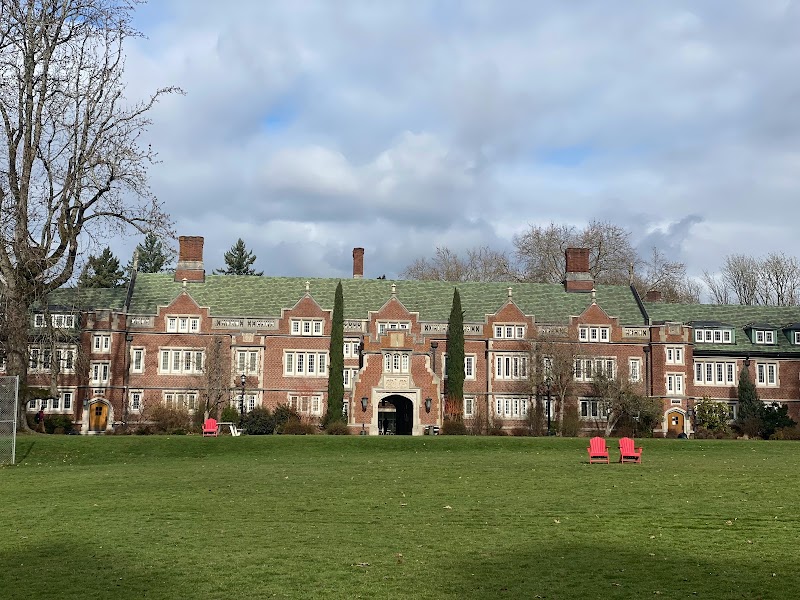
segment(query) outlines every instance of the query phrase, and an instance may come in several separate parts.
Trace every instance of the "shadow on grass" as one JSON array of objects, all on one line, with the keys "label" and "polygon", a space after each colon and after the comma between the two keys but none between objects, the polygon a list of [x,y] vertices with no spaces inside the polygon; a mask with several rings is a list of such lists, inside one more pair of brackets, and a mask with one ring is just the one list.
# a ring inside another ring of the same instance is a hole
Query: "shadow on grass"
[{"label": "shadow on grass", "polygon": [[800,576],[790,561],[766,560],[754,555],[750,560],[734,562],[716,562],[707,556],[638,552],[612,547],[594,547],[568,544],[522,550],[517,553],[500,555],[488,553],[476,557],[471,561],[455,561],[450,565],[444,565],[440,571],[459,574],[442,586],[439,597],[464,598],[634,598],[657,597],[665,598],[764,599],[800,598]]}]

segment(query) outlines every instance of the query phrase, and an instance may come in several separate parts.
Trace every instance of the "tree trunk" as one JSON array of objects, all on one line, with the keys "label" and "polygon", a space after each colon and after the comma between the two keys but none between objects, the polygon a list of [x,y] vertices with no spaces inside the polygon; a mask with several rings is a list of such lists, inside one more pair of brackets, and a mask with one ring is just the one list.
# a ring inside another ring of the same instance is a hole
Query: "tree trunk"
[{"label": "tree trunk", "polygon": [[19,377],[19,397],[17,416],[18,428],[29,431],[26,415],[27,396],[28,344],[30,318],[29,313],[29,306],[15,294],[13,288],[6,288],[6,320],[5,324],[7,361],[8,375]]}]

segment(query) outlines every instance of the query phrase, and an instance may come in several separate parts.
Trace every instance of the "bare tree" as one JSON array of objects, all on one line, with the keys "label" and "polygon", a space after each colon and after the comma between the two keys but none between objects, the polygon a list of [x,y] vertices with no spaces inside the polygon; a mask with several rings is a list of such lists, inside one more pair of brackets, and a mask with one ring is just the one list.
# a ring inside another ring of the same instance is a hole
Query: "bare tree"
[{"label": "bare tree", "polygon": [[759,295],[762,304],[777,306],[796,306],[800,300],[800,266],[796,258],[780,253],[771,253],[760,262]]},{"label": "bare tree", "polygon": [[224,350],[223,337],[219,336],[212,336],[209,340],[206,350],[205,363],[203,369],[203,388],[201,392],[201,399],[199,410],[203,415],[204,420],[216,415],[220,408],[227,404],[230,398],[231,364],[230,359]]},{"label": "bare tree", "polygon": [[641,262],[630,240],[630,232],[611,223],[593,220],[583,229],[579,230],[572,226],[552,224],[546,227],[533,226],[526,232],[514,237],[515,254],[523,280],[551,283],[557,283],[562,281],[566,272],[565,251],[568,247],[577,247],[588,248],[590,253],[589,271],[597,283],[628,283],[631,278],[631,270],[638,268]]},{"label": "bare tree", "polygon": [[649,256],[641,262],[640,274],[634,274],[633,283],[642,297],[650,290],[659,290],[662,294],[662,301],[672,303],[699,303],[702,290],[701,285],[687,277],[685,263],[670,260],[658,248],[653,247]]},{"label": "bare tree", "polygon": [[534,397],[540,398],[548,388],[554,405],[555,422],[560,425],[563,419],[566,400],[573,395],[575,385],[574,376],[574,364],[578,354],[578,349],[577,345],[567,340],[549,336],[540,338],[531,344],[531,350],[533,365],[529,370],[529,393]]},{"label": "bare tree", "polygon": [[703,280],[715,303],[726,304],[785,306],[793,306],[800,303],[800,265],[795,257],[788,256],[782,253],[771,253],[762,259],[740,254],[727,255],[719,273],[704,272]]},{"label": "bare tree", "polygon": [[139,145],[139,137],[149,123],[147,114],[161,95],[178,90],[172,88],[159,89],[146,100],[127,107],[125,100],[123,41],[138,34],[129,23],[138,0],[43,0],[20,2],[2,0],[0,12],[0,120],[0,278],[7,301],[6,329],[9,372],[26,381],[29,310],[32,304],[71,279],[82,242],[94,236],[108,235],[131,226],[143,231],[169,232],[171,223],[147,185],[147,166],[156,159],[153,149]]},{"label": "bare tree", "polygon": [[605,435],[609,436],[620,419],[627,415],[632,416],[637,415],[647,403],[646,399],[638,393],[638,388],[629,380],[628,373],[618,372],[611,375],[601,372],[593,374],[592,393],[600,404],[598,421],[604,428]]},{"label": "bare tree", "polygon": [[403,271],[401,276],[407,279],[422,280],[457,281],[506,281],[515,279],[510,258],[504,252],[493,250],[486,246],[467,249],[465,256],[461,256],[449,248],[445,247],[437,247],[435,256],[431,259],[421,258],[416,260]]}]

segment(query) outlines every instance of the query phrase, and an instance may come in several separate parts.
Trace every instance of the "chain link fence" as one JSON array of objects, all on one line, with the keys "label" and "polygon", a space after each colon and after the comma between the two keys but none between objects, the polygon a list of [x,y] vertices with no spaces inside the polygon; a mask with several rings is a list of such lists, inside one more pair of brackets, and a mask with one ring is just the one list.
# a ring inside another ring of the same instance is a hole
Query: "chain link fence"
[{"label": "chain link fence", "polygon": [[18,404],[18,377],[0,377],[0,464],[15,464],[16,436],[16,420]]}]

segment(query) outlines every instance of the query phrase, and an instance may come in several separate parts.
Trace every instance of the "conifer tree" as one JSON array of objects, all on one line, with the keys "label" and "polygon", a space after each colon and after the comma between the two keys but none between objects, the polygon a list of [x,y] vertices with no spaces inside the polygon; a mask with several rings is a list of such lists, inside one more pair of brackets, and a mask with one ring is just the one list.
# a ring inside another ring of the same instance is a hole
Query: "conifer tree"
[{"label": "conifer tree", "polygon": [[343,345],[344,326],[343,311],[343,293],[341,281],[336,288],[331,328],[330,347],[329,351],[330,359],[328,383],[328,397],[327,410],[324,421],[326,426],[332,422],[344,422],[343,409],[344,392],[343,373],[344,366]]},{"label": "conifer tree", "polygon": [[124,274],[120,267],[119,260],[114,256],[109,247],[106,247],[99,256],[90,256],[85,267],[78,280],[78,285],[85,288],[110,288],[120,286],[124,281]]},{"label": "conifer tree", "polygon": [[447,355],[446,373],[447,377],[447,413],[452,417],[460,418],[463,414],[463,386],[465,377],[464,362],[465,354],[464,347],[463,314],[458,289],[454,289],[451,311],[448,322]]},{"label": "conifer tree", "polygon": [[[136,251],[138,254],[138,266],[137,271],[144,273],[158,273],[168,268],[174,257],[174,251],[170,250],[169,248],[165,249],[160,239],[153,233],[149,231],[146,235],[143,243],[137,245]],[[133,267],[133,258],[127,265],[127,273],[131,272]]]},{"label": "conifer tree", "polygon": [[263,272],[256,272],[252,266],[256,259],[255,255],[247,249],[243,241],[240,237],[229,251],[224,254],[224,258],[227,268],[223,269],[218,269],[214,271],[215,274],[230,275],[249,275],[262,276]]},{"label": "conifer tree", "polygon": [[760,435],[763,427],[763,417],[764,407],[758,396],[754,382],[750,378],[748,366],[744,366],[741,371],[737,390],[738,402],[738,408],[737,423],[741,427],[743,432],[751,436]]}]

